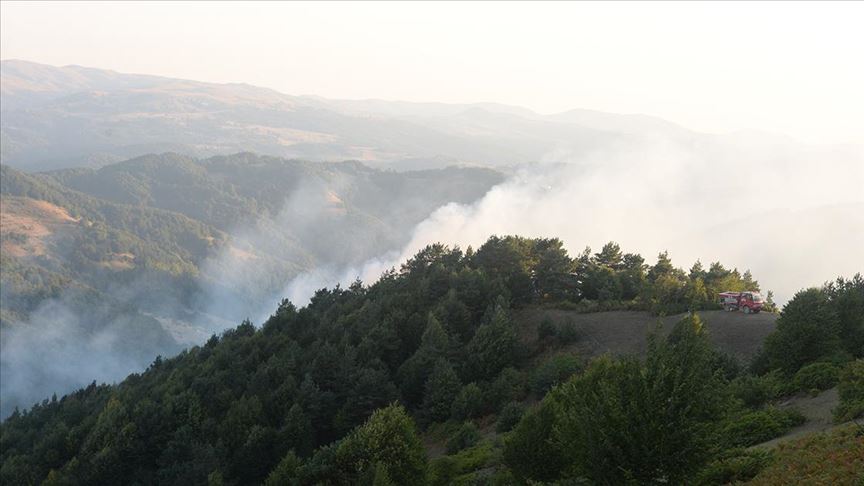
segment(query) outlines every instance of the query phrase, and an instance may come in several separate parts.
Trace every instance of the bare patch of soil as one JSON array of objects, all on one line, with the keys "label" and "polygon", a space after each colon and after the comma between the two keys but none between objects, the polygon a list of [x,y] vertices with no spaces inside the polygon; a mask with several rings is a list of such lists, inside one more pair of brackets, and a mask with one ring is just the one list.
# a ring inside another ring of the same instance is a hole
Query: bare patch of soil
[{"label": "bare patch of soil", "polygon": [[794,408],[801,412],[807,419],[805,423],[790,430],[782,436],[753,447],[765,447],[770,448],[787,441],[808,434],[827,431],[839,426],[833,423],[833,410],[839,403],[839,396],[836,388],[832,388],[815,396],[805,395],[797,395],[777,404],[778,408]]},{"label": "bare patch of soil", "polygon": [[63,208],[45,201],[22,197],[4,196],[0,201],[0,233],[2,233],[2,253],[18,258],[43,255],[47,253],[47,239],[62,227],[76,224],[79,220],[73,217]]}]

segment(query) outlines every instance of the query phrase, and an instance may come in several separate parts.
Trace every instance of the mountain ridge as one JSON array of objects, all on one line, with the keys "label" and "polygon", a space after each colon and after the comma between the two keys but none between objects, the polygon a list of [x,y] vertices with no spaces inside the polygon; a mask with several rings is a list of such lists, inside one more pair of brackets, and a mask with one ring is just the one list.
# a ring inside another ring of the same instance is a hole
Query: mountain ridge
[{"label": "mountain ridge", "polygon": [[4,163],[29,171],[103,164],[149,153],[171,151],[202,157],[249,150],[268,155],[324,161],[355,159],[390,168],[441,168],[440,162],[471,165],[506,166],[541,160],[552,147],[585,154],[617,139],[639,136],[700,136],[668,122],[644,115],[618,115],[582,110],[575,123],[573,111],[544,116],[525,108],[494,103],[452,104],[373,100],[332,100],[310,95],[295,96],[243,83],[213,83],[71,66],[59,67],[17,60],[3,60],[2,65]]}]

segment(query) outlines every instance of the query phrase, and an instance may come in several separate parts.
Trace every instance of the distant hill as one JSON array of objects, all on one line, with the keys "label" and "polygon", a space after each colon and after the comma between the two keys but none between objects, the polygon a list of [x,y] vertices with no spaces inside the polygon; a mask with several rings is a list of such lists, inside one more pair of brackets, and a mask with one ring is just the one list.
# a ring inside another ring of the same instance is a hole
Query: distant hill
[{"label": "distant hill", "polygon": [[[323,163],[259,156],[247,153],[203,159],[167,153],[146,156],[96,169],[75,169],[31,174],[0,165],[0,210],[3,273],[0,279],[0,329],[3,335],[3,413],[53,391],[66,391],[91,379],[112,380],[145,366],[158,354],[173,355],[181,344],[201,342],[214,332],[269,309],[286,284],[300,274],[327,265],[354,265],[405,246],[414,226],[443,204],[474,202],[505,176],[489,169],[461,168],[396,173],[376,170],[357,162]],[[68,376],[63,368],[50,368],[44,361],[31,359],[33,350],[50,348],[72,369],[101,360],[116,358],[112,365]],[[13,375],[33,383],[10,390]],[[87,351],[96,336],[105,341],[105,346]],[[13,354],[12,349],[28,350],[28,354]],[[133,353],[123,343],[135,343]]]},{"label": "distant hill", "polygon": [[123,73],[77,66],[56,67],[24,61],[6,60],[2,62],[2,162],[29,171],[84,166],[97,166],[150,153],[171,151],[197,157],[248,151],[283,157],[317,160],[355,159],[396,168],[427,168],[455,164],[502,166],[542,160],[552,150],[578,155],[638,136],[697,136],[682,128],[652,117],[575,111],[545,117],[526,109],[491,103],[466,104],[412,103],[375,100],[331,100],[310,96],[291,96],[268,89],[242,84],[218,84]]}]

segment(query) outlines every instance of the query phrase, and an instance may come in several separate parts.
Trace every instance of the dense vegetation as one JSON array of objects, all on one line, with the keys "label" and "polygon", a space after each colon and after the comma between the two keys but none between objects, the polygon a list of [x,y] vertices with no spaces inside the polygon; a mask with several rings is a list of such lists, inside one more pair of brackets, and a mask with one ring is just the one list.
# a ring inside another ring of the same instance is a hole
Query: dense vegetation
[{"label": "dense vegetation", "polygon": [[[28,411],[16,413],[2,424],[2,481],[27,484],[45,479],[102,485],[123,477],[128,483],[201,483],[252,484],[285,474],[310,482],[326,479],[349,483],[361,477],[399,477],[421,466],[416,465],[414,421],[424,428],[443,422],[472,420],[507,410],[511,424],[521,415],[517,402],[537,396],[575,372],[578,380],[552,390],[543,403],[566,403],[577,408],[557,410],[550,405],[528,414],[521,422],[540,421],[540,426],[527,428],[532,435],[555,429],[544,419],[565,412],[567,427],[580,431],[584,421],[577,412],[585,407],[595,410],[612,394],[591,398],[578,391],[599,384],[623,390],[650,392],[650,401],[622,404],[621,413],[650,414],[675,389],[685,416],[662,416],[676,424],[668,446],[688,448],[688,464],[663,461],[632,470],[641,477],[665,473],[674,478],[694,470],[708,454],[703,428],[718,416],[716,397],[731,365],[707,344],[697,316],[685,320],[667,341],[657,336],[646,362],[600,360],[579,375],[582,364],[555,353],[532,372],[539,356],[530,356],[520,342],[519,323],[513,320],[513,309],[534,305],[581,306],[591,301],[599,272],[613,290],[594,302],[655,309],[712,307],[713,302],[694,300],[690,291],[703,277],[674,268],[665,253],[650,267],[637,255],[623,255],[613,242],[599,253],[571,259],[558,239],[492,238],[475,251],[431,245],[373,285],[319,290],[308,306],[298,310],[287,300],[258,330],[249,321],[171,359],[157,359],[144,374],[134,374],[116,386],[92,386],[60,399],[47,400]],[[475,455],[477,446],[491,450],[470,425],[459,427],[448,448],[455,454]],[[756,285],[715,264],[711,268],[731,285]],[[408,469],[396,471],[386,454],[403,454]],[[621,438],[618,422],[599,419],[594,422]],[[631,295],[614,293],[623,279],[637,286]],[[367,433],[403,437],[398,444],[362,436]],[[660,421],[644,423],[644,437],[656,436]],[[396,405],[366,421],[373,412],[399,401],[413,418]],[[530,477],[530,470],[511,464],[516,477]],[[563,465],[555,470],[583,474],[585,470]],[[512,434],[515,442],[526,427],[520,424]],[[551,452],[541,460],[572,456]],[[552,329],[567,342],[567,330]],[[536,451],[545,442],[526,441]]]},{"label": "dense vegetation", "polygon": [[[80,169],[29,175],[6,166],[0,167],[0,192],[4,196],[46,201],[66,210],[80,222],[53,239],[50,253],[41,259],[19,259],[4,255],[4,312],[24,318],[62,278],[102,291],[123,282],[148,281],[151,310],[165,296],[179,297],[186,306],[194,305],[197,279],[206,260],[224,249],[230,238],[225,234],[264,217],[276,218],[291,198],[303,198],[302,207],[314,207],[337,218],[314,214],[315,224],[304,220],[304,214],[284,214],[284,231],[270,230],[258,242],[232,241],[233,245],[243,245],[278,273],[282,282],[320,260],[335,263],[352,258],[368,258],[403,244],[404,233],[445,201],[471,202],[502,178],[501,174],[485,169],[454,169],[401,173],[376,171],[358,163],[318,164],[241,154],[213,158],[201,161],[173,154],[145,157],[92,170]],[[336,239],[319,237],[333,232],[335,226],[367,242],[348,250]],[[117,254],[134,256],[134,264],[118,269],[106,268],[106,262]],[[4,232],[3,239],[27,239],[27,235]],[[342,198],[327,202],[326,197]]]},{"label": "dense vegetation", "polygon": [[[198,160],[174,154],[152,155],[99,168],[30,174],[0,166],[0,204],[3,214],[0,290],[0,330],[5,349],[52,348],[67,369],[79,369],[101,359],[115,362],[115,366],[103,366],[99,380],[118,380],[134,369],[144,369],[157,354],[172,355],[182,346],[268,308],[284,285],[297,275],[323,265],[358,265],[370,258],[401,248],[410,239],[410,230],[436,208],[451,201],[466,203],[476,200],[504,176],[488,169],[462,168],[397,173],[372,169],[356,162],[319,163],[263,157],[246,153]],[[54,390],[66,392],[86,384],[93,376],[70,382],[70,373],[55,371],[24,353],[2,353],[0,416],[6,418],[14,406],[27,406]],[[123,343],[99,350],[86,346],[95,336]],[[38,331],[35,325],[66,329],[62,334]],[[334,234],[351,234],[353,238],[332,238]]]},{"label": "dense vegetation", "polygon": [[[80,221],[70,229],[52,239],[51,253],[40,259],[15,259],[5,255],[4,290],[4,310],[23,317],[37,305],[51,283],[41,286],[37,273],[51,272],[51,280],[61,277],[103,291],[121,283],[147,281],[149,302],[141,302],[151,309],[167,296],[180,297],[185,306],[195,305],[195,294],[206,259],[217,256],[229,244],[243,246],[278,274],[280,283],[322,261],[337,264],[378,255],[403,245],[406,232],[444,202],[471,202],[503,178],[501,174],[487,169],[451,169],[399,173],[374,170],[357,163],[325,164],[241,154],[198,160],[174,154],[146,156],[97,169],[78,169],[29,175],[6,166],[0,167],[0,195],[53,203]],[[239,229],[246,230],[261,218],[279,219],[280,224],[266,231],[266,237],[251,241],[227,235]],[[107,269],[105,263],[118,254],[135,256],[131,268]],[[321,237],[338,231],[354,234],[364,243],[354,242],[349,249],[342,239]],[[27,239],[27,235],[4,232],[3,238]]]}]

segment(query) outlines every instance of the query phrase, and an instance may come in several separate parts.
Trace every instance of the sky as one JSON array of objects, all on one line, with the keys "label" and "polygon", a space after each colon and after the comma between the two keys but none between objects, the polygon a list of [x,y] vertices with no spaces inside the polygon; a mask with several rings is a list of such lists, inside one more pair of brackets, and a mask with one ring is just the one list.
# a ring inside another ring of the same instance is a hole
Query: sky
[{"label": "sky", "polygon": [[43,3],[1,2],[0,57],[61,65],[78,65],[215,82],[242,82],[271,88],[290,94],[312,94],[330,98],[452,102],[495,102],[523,106],[545,114],[580,108],[622,113],[643,113],[662,117],[696,130],[710,132],[757,130],[779,133],[815,143],[860,143],[864,121],[864,2],[597,3],[577,2],[313,3],[191,2]]}]

